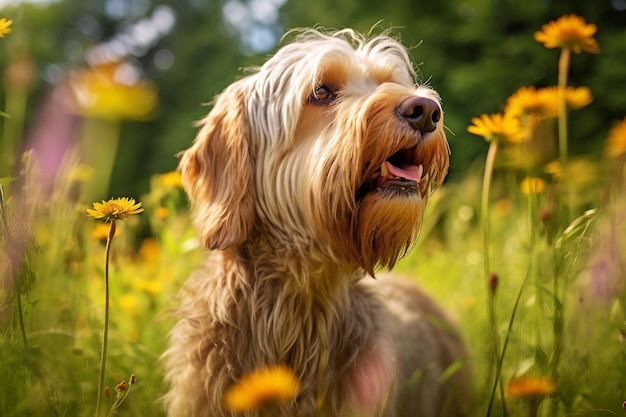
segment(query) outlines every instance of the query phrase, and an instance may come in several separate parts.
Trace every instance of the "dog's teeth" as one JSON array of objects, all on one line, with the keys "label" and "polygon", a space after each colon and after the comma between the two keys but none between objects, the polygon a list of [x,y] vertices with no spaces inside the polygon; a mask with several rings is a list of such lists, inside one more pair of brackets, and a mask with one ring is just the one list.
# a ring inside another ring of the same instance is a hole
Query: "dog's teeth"
[{"label": "dog's teeth", "polygon": [[386,163],[387,162],[383,162],[383,164],[381,166],[381,176],[386,177],[389,173]]},{"label": "dog's teeth", "polygon": [[421,164],[418,166],[417,177],[421,179],[424,169],[422,164]]}]

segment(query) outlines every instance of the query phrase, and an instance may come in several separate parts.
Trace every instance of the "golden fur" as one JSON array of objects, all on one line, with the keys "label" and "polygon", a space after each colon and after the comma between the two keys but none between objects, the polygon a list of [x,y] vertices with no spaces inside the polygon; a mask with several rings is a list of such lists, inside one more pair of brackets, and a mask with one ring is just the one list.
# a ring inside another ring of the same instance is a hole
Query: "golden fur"
[{"label": "golden fur", "polygon": [[[164,360],[170,390],[164,399],[170,416],[231,416],[223,404],[224,391],[246,372],[281,363],[293,369],[301,383],[301,392],[294,400],[250,410],[245,416],[420,416],[461,415],[467,399],[467,368],[463,367],[442,382],[439,378],[452,363],[465,360],[464,346],[443,312],[412,283],[389,277],[372,278],[379,267],[391,267],[416,241],[429,193],[442,182],[448,168],[448,152],[438,95],[429,87],[415,85],[415,74],[405,47],[385,34],[368,39],[350,30],[327,33],[306,29],[253,73],[231,84],[216,100],[190,149],[183,153],[180,165],[184,185],[191,201],[194,221],[204,246],[211,250],[205,267],[192,276],[182,291],[178,316]],[[389,159],[409,170],[424,166],[419,184],[386,180],[381,167]],[[421,97],[434,113],[425,114],[436,124],[427,128],[416,127],[422,116]]]}]

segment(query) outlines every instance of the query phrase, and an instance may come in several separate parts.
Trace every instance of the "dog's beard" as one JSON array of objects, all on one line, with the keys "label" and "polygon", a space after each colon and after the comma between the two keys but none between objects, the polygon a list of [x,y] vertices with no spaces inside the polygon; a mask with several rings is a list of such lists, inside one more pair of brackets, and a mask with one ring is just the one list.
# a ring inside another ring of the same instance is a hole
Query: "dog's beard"
[{"label": "dog's beard", "polygon": [[363,196],[359,202],[358,219],[356,226],[357,246],[359,263],[370,275],[374,276],[376,265],[391,268],[395,265],[396,261],[407,253],[417,239],[421,227],[426,196],[423,198],[415,189],[403,189],[399,187],[386,187],[374,190]]},{"label": "dog's beard", "polygon": [[[363,163],[361,157],[339,158],[353,163],[349,169],[340,169],[341,164],[332,163],[338,158],[330,157],[318,172],[319,179],[312,182],[319,186],[310,194],[319,197],[314,200],[316,208],[312,211],[318,214],[317,223],[320,227],[318,231],[324,238],[332,243],[335,253],[341,253],[352,263],[356,264],[373,276],[378,267],[392,268],[398,260],[409,251],[416,241],[421,227],[424,211],[435,174],[433,158],[429,156],[426,160],[426,171],[419,182],[403,179],[384,179],[382,175],[378,175],[373,172],[384,163],[384,159],[377,158],[374,163]],[[343,177],[347,172],[358,172],[363,164],[370,166],[360,173]],[[325,195],[326,199],[318,198]]]}]

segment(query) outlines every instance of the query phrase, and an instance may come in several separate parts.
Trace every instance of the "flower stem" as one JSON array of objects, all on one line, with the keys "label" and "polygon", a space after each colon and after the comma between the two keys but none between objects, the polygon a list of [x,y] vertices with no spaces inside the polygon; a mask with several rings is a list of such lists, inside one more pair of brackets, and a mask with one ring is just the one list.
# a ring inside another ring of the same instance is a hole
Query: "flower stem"
[{"label": "flower stem", "polygon": [[[558,133],[559,159],[563,173],[567,169],[568,159],[568,119],[565,92],[567,85],[571,53],[571,49],[567,48],[562,48],[558,64]],[[572,192],[567,178],[565,178],[564,184],[564,188],[566,208],[565,212],[568,216],[567,221],[571,220],[573,216]]]},{"label": "flower stem", "polygon": [[[489,241],[490,237],[489,218],[489,211],[490,191],[493,172],[498,145],[497,139],[492,139],[487,154],[483,179],[481,205],[481,220],[483,231],[483,243],[484,273],[486,280],[490,273]],[[492,405],[495,397],[495,388],[498,384],[500,371],[497,365],[500,361],[499,351],[500,351],[497,328],[494,300],[494,294],[491,287],[489,287],[488,302],[488,310],[492,336],[492,345],[494,360],[496,367],[494,379],[494,391],[491,396],[487,413],[487,417],[490,417]]]},{"label": "flower stem", "polygon": [[100,408],[101,398],[104,391],[104,383],[106,360],[108,341],[109,308],[109,263],[111,244],[115,233],[116,227],[115,220],[111,220],[105,251],[105,310],[104,325],[101,356],[99,380],[95,416],[98,417]]},{"label": "flower stem", "polygon": [[481,220],[483,231],[484,272],[484,276],[487,277],[490,272],[489,259],[489,239],[490,235],[489,224],[489,204],[491,183],[496,154],[497,154],[498,143],[495,139],[489,142],[490,144],[487,155],[483,179],[482,189],[481,212],[482,216]]},{"label": "flower stem", "polygon": [[567,113],[565,95],[565,91],[567,84],[570,61],[571,51],[569,48],[562,48],[558,64],[558,130],[559,152],[559,159],[564,170],[568,160],[568,141],[567,118]]}]

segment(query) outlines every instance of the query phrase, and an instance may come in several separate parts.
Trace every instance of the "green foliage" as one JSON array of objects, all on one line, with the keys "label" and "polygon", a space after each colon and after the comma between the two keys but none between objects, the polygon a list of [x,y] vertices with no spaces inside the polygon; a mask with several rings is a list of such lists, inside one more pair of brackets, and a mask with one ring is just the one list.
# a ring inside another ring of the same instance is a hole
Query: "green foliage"
[{"label": "green foliage", "polygon": [[[10,254],[8,234],[2,233],[2,291],[0,301],[0,410],[1,416],[46,415],[84,416],[94,414],[100,351],[104,296],[104,240],[97,226],[105,225],[86,217],[86,203],[76,202],[69,194],[83,185],[72,180],[80,166],[70,164],[60,177],[53,195],[46,199],[35,199],[28,202],[32,212],[27,220],[17,215],[7,221],[13,226],[19,221],[27,221],[41,250],[22,248],[24,257],[28,258],[34,279],[28,289],[22,286],[19,295],[10,290],[21,281],[10,279],[16,273],[15,266],[4,263]],[[199,261],[200,253],[193,248],[193,234],[188,223],[182,190],[162,181],[155,175],[150,194],[145,196],[144,205],[151,212],[141,219],[130,219],[117,226],[122,232],[114,239],[111,272],[111,324],[106,384],[112,392],[111,407],[119,408],[118,415],[153,416],[162,414],[158,399],[162,393],[162,379],[157,360],[165,348],[171,318],[165,313],[174,305],[172,296]],[[18,322],[18,300],[22,303],[27,343],[22,343]],[[132,391],[119,391],[119,382],[127,379],[131,373],[138,375]],[[157,236],[140,240],[141,231],[148,223]]]}]

